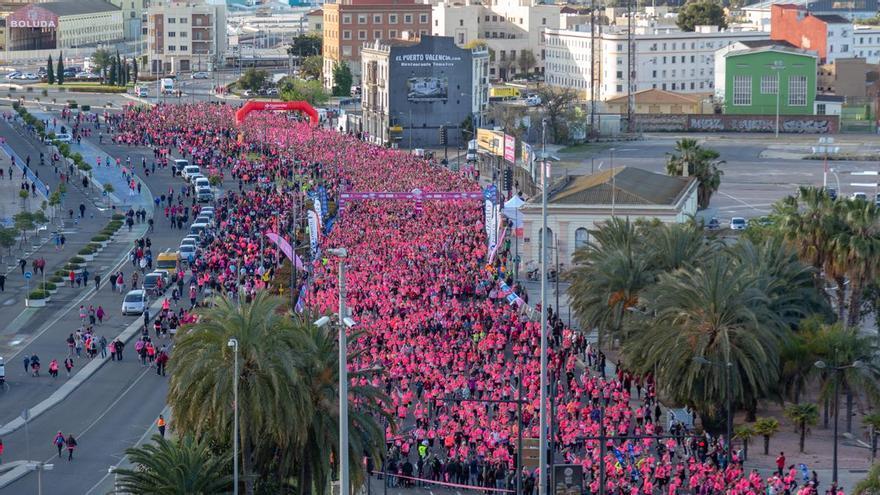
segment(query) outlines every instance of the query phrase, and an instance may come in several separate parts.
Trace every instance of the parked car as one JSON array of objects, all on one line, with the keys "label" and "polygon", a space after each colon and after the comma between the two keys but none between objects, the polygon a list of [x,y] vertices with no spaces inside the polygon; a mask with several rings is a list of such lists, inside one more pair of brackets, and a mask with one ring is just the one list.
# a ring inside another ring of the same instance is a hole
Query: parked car
[{"label": "parked car", "polygon": [[867,194],[863,192],[854,192],[853,194],[852,192],[850,199],[853,200],[858,200],[867,201]]},{"label": "parked car", "polygon": [[[214,194],[212,188],[209,186],[205,187],[199,187],[196,192],[198,201],[201,202],[210,202],[214,200]],[[207,223],[198,223],[201,225],[207,225]],[[204,218],[203,216],[199,218]]]},{"label": "parked car", "polygon": [[199,71],[198,72],[194,72],[192,75],[192,79],[209,79],[210,77],[209,72]]},{"label": "parked car", "polygon": [[[148,293],[154,291],[158,293],[163,292],[166,287],[167,288],[166,280],[166,276],[160,273],[156,272],[151,272],[144,277],[142,288]],[[163,289],[161,292],[159,289],[160,279],[162,284]]]},{"label": "parked car", "polygon": [[72,141],[72,136],[68,133],[59,133],[55,135],[55,140],[56,140],[62,143],[71,143]]},{"label": "parked car", "polygon": [[828,195],[832,200],[836,200],[838,196],[838,193],[836,189],[831,187],[826,187],[825,190]]},{"label": "parked car", "polygon": [[200,168],[196,165],[187,165],[183,167],[181,174],[184,180],[191,181],[194,175],[199,174],[200,176]]},{"label": "parked car", "polygon": [[730,230],[745,230],[747,225],[746,219],[742,217],[733,217],[730,221]]},{"label": "parked car", "polygon": [[131,314],[138,315],[143,314],[147,306],[148,299],[146,291],[137,289],[139,290],[132,290],[127,293],[123,301],[121,310],[123,315],[127,315]]},{"label": "parked car", "polygon": [[181,245],[179,252],[182,260],[188,263],[191,257],[195,259],[197,248],[193,245]]},{"label": "parked car", "polygon": [[193,182],[196,188],[210,187],[210,182],[206,177],[202,176],[201,177],[197,177]]},{"label": "parked car", "polygon": [[705,225],[706,229],[711,230],[716,230],[720,229],[720,223],[718,219],[714,217],[712,217]]},{"label": "parked car", "polygon": [[542,103],[540,96],[536,95],[531,95],[525,98],[525,102],[526,106],[540,106]]}]

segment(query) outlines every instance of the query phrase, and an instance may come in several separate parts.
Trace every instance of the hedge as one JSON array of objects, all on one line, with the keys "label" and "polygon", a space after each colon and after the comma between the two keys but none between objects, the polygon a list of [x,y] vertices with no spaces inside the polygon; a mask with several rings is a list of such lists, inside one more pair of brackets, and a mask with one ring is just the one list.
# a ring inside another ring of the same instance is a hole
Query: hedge
[{"label": "hedge", "polygon": [[105,242],[109,241],[109,236],[108,236],[101,234],[94,236],[91,240],[92,242],[96,242],[98,243]]},{"label": "hedge", "polygon": [[81,269],[82,268],[80,264],[76,264],[68,263],[63,268],[68,271],[68,278],[69,276],[69,271],[76,271]]},{"label": "hedge", "polygon": [[47,282],[46,283],[42,283],[38,286],[39,290],[48,291],[55,290],[57,289],[57,285],[55,283]]},{"label": "hedge", "polygon": [[41,290],[34,290],[28,295],[28,299],[35,300],[39,300],[48,298],[49,296],[48,292]]},{"label": "hedge", "polygon": [[60,278],[63,280],[69,279],[69,271],[71,270],[63,270],[59,269],[54,272],[54,276]]},{"label": "hedge", "polygon": [[125,215],[124,215],[120,213],[116,213],[112,215],[111,220],[114,221],[122,221],[125,219]]},{"label": "hedge", "polygon": [[[66,280],[62,277],[58,275],[53,275],[53,276],[49,278],[49,281],[55,284],[62,283]],[[68,273],[68,277],[69,279],[69,275]]]},{"label": "hedge", "polygon": [[69,263],[74,264],[82,264],[84,261],[84,259],[78,256],[74,256],[69,259]]},{"label": "hedge", "polygon": [[81,255],[90,255],[95,254],[96,250],[95,248],[90,245],[88,245],[79,250],[78,254]]}]

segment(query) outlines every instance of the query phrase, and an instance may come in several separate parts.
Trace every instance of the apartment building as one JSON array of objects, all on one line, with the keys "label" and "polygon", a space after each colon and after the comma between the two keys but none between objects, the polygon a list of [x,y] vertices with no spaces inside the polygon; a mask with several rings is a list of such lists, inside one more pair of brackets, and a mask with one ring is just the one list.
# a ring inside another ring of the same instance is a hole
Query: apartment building
[{"label": "apartment building", "polygon": [[[720,29],[716,26],[699,26],[693,33],[670,27],[639,26],[634,28],[635,48],[635,79],[632,93],[650,89],[687,93],[711,93],[714,87],[715,51],[738,41],[767,40],[770,34],[758,30]],[[590,69],[592,58],[590,27],[586,25],[573,30],[546,30],[547,50],[546,82],[553,85],[573,88],[587,95],[590,91]],[[628,94],[627,60],[628,54],[627,29],[605,26],[597,26],[596,43],[600,45],[595,50],[599,58],[597,69],[600,99],[604,101]]]},{"label": "apartment building", "polygon": [[158,74],[208,70],[214,63],[221,61],[227,47],[226,22],[226,4],[210,4],[202,0],[160,0],[152,2],[147,11],[148,66],[151,73]]},{"label": "apartment building", "polygon": [[[440,36],[451,36],[458,46],[465,46],[477,40],[486,41],[490,55],[489,76],[493,79],[511,79],[520,74],[543,74],[545,70],[546,48],[543,31],[550,29],[559,29],[563,17],[562,6],[540,3],[535,0],[489,0],[482,2],[475,0],[465,0],[461,2],[444,0],[433,6],[432,34]],[[564,15],[569,16],[573,14],[570,8]]]},{"label": "apartment building", "polygon": [[123,39],[122,18],[120,8],[102,0],[78,0],[74,2],[46,2],[27,5],[13,12],[6,17],[6,48],[11,51],[24,50],[40,50],[95,46],[102,43],[118,42]]},{"label": "apartment building", "polygon": [[323,14],[323,55],[324,59],[323,78],[324,86],[329,90],[333,85],[333,67],[338,63],[347,63],[352,71],[355,85],[361,83],[361,50],[364,44],[378,40],[397,39],[415,39],[431,32],[431,6],[411,0],[341,0],[335,3],[326,3],[322,6]]},{"label": "apartment building", "polygon": [[143,15],[146,11],[149,4],[149,0],[107,0],[112,4],[120,8],[122,12],[124,37],[126,41],[132,41],[136,40],[141,36]]},{"label": "apartment building", "polygon": [[771,39],[785,41],[801,49],[815,51],[818,55],[820,63],[831,63],[836,58],[848,58],[853,56],[853,26],[850,20],[836,14],[814,14],[807,11],[805,7],[791,4],[777,4],[771,6]]}]

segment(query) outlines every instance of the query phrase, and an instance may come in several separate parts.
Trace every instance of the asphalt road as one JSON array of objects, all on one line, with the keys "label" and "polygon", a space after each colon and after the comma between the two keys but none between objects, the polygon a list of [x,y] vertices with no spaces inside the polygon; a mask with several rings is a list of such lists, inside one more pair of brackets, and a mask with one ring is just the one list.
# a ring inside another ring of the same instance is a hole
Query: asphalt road
[{"label": "asphalt road", "polygon": [[[165,405],[167,378],[158,377],[153,369],[142,367],[135,359],[133,346],[130,342],[125,351],[125,361],[107,363],[63,402],[31,421],[26,431],[22,428],[4,437],[4,462],[22,459],[45,461],[53,460],[52,439],[57,432],[73,433],[80,443],[73,463],[54,458],[55,469],[44,473],[41,480],[46,493],[106,493],[112,489],[112,477],[107,476],[107,468],[120,462],[126,448],[145,438]],[[50,394],[58,385],[48,377],[32,378],[24,375],[21,364],[18,358],[6,362],[13,390],[0,400],[0,420],[6,421]],[[27,330],[39,333],[31,340],[22,340],[21,350],[40,349],[44,372],[53,356],[63,360],[67,352],[64,340],[68,333],[79,326],[78,311],[74,309],[48,324],[29,324]],[[122,295],[110,293],[110,287],[103,287],[98,295],[87,298],[85,304],[102,304],[112,317],[102,330],[115,337],[117,330],[140,318],[133,316],[122,317],[119,313]],[[185,231],[171,230],[163,215],[156,216],[156,231],[150,235],[155,253],[167,248],[176,248]],[[179,189],[182,181],[163,170],[146,177],[137,170],[152,191],[167,191],[170,186]],[[152,152],[148,149],[136,149],[105,144],[101,146],[113,156],[131,156],[133,163],[140,163],[141,153],[152,163]],[[2,494],[36,493],[36,474],[30,474],[2,490]],[[26,138],[13,135],[8,137],[14,146],[27,147]],[[124,263],[126,275],[130,274],[132,265]],[[57,383],[66,380],[63,367]],[[76,369],[81,368],[82,360],[78,360]],[[121,98],[113,96],[114,104]]]}]

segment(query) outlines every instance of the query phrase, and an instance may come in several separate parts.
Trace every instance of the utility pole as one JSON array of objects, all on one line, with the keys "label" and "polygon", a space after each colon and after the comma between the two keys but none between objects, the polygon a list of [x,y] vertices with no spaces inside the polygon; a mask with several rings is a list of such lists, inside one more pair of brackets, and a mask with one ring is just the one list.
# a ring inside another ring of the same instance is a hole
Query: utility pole
[{"label": "utility pole", "polygon": [[540,286],[541,298],[540,374],[540,401],[539,410],[540,414],[539,431],[539,495],[549,495],[549,482],[547,474],[548,455],[547,420],[548,387],[547,364],[547,312],[546,308],[547,298],[546,290],[547,272],[546,253],[548,241],[550,237],[547,232],[547,202],[549,183],[547,169],[546,146],[546,131],[547,121],[545,117],[542,121],[542,159],[541,170],[542,202],[542,225],[540,250],[541,282]]},{"label": "utility pole", "polygon": [[591,0],[590,15],[590,37],[591,41],[590,50],[590,136],[595,136],[599,133],[596,132],[596,101],[598,97],[596,75],[597,53],[596,49],[595,4],[595,0]]},{"label": "utility pole", "polygon": [[635,44],[633,26],[633,19],[635,12],[635,0],[627,0],[627,7],[627,70],[627,129],[629,133],[635,132],[635,123],[634,119],[635,111],[635,97],[634,93],[635,79]]}]

